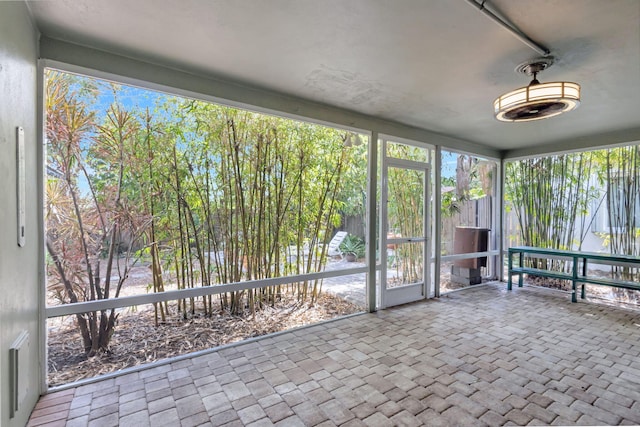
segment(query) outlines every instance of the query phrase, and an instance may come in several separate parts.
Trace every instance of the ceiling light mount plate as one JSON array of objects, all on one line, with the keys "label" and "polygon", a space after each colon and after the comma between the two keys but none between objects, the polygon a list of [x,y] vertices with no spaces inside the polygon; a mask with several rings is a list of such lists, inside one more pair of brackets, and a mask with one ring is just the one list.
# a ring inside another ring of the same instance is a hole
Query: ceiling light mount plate
[{"label": "ceiling light mount plate", "polygon": [[515,68],[515,72],[520,74],[524,74],[528,76],[532,76],[547,69],[555,62],[555,58],[551,56],[533,59],[520,64]]},{"label": "ceiling light mount plate", "polygon": [[578,107],[580,103],[580,85],[570,82],[558,82],[540,83],[537,79],[537,74],[549,68],[554,63],[554,57],[548,56],[527,61],[517,66],[514,71],[534,77],[529,85],[512,91],[498,97],[494,102],[494,113],[497,120],[507,122],[518,122],[533,121],[552,117],[572,110]]}]

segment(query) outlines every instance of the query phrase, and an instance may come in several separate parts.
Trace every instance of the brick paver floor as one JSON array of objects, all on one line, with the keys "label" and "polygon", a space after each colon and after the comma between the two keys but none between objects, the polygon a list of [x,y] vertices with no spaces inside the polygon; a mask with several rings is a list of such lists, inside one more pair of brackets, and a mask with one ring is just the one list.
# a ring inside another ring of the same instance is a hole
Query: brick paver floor
[{"label": "brick paver floor", "polygon": [[264,338],[255,341],[44,396],[33,413],[29,425],[104,426],[297,425],[345,426],[428,425],[472,426],[479,425],[597,425],[640,424],[640,312],[582,302],[571,304],[568,295],[527,287],[507,293],[504,283],[469,289],[436,299],[357,316]]}]

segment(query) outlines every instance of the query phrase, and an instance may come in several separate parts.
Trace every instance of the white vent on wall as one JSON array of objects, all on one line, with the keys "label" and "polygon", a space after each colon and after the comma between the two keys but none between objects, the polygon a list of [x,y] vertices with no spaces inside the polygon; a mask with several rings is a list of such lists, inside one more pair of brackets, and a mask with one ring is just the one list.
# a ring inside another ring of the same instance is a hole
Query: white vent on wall
[{"label": "white vent on wall", "polygon": [[29,335],[27,331],[23,331],[12,344],[9,350],[10,384],[10,418],[14,417],[28,393],[28,389],[27,372],[29,356]]}]

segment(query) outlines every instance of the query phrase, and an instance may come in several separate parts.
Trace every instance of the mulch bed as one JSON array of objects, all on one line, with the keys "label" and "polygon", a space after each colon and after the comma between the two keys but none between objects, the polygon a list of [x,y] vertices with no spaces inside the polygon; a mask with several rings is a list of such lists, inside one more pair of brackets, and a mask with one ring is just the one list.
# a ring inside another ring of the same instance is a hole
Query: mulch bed
[{"label": "mulch bed", "polygon": [[48,383],[50,387],[97,376],[171,357],[200,350],[208,349],[242,340],[363,311],[363,308],[327,293],[322,293],[314,305],[298,302],[294,295],[286,295],[273,307],[268,307],[256,312],[255,317],[248,313],[243,316],[235,316],[221,310],[208,317],[196,314],[185,321],[176,311],[174,302],[171,316],[163,323],[155,326],[153,306],[135,311],[130,309],[121,313],[108,351],[89,358],[83,352],[81,335],[71,318],[59,325],[50,327],[48,338]]}]

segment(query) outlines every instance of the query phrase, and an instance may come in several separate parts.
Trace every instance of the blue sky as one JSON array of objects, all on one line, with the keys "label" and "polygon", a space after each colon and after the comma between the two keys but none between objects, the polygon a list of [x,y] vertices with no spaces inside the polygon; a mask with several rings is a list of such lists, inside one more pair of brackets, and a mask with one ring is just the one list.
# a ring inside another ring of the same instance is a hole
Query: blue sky
[{"label": "blue sky", "polygon": [[458,154],[446,151],[442,151],[442,167],[441,176],[444,178],[455,178],[456,174],[456,171]]}]

